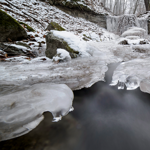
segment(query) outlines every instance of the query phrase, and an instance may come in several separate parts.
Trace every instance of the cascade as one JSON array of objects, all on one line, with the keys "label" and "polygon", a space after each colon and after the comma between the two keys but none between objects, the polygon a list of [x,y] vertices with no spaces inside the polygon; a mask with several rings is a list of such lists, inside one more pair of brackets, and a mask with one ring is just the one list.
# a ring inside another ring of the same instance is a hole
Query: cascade
[{"label": "cascade", "polygon": [[107,19],[107,30],[116,34],[119,34],[120,35],[130,27],[134,27],[135,26],[140,27],[146,30],[146,31],[148,30],[147,27],[147,20],[142,18],[139,18],[132,14],[133,15],[127,14],[126,15],[118,16],[108,16]]}]

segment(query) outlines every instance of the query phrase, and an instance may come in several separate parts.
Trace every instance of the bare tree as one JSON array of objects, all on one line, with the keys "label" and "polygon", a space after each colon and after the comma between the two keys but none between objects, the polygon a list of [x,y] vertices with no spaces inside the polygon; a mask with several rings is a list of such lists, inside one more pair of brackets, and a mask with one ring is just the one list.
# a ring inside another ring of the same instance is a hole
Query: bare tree
[{"label": "bare tree", "polygon": [[150,0],[144,0],[145,5],[146,9],[146,11],[150,11]]},{"label": "bare tree", "polygon": [[141,0],[136,0],[136,2],[134,8],[133,14],[135,14],[138,7],[139,1]]}]

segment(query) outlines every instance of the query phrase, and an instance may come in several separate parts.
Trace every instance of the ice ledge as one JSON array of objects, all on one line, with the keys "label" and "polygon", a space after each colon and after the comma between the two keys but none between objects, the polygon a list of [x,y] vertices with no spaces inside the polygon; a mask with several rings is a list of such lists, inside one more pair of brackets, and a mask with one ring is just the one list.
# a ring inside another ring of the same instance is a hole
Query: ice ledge
[{"label": "ice ledge", "polygon": [[114,72],[112,79],[112,83],[110,85],[114,86],[117,85],[118,87],[118,89],[124,89],[125,85],[127,89],[128,90],[133,90],[139,87],[140,87],[141,91],[145,92],[150,93],[150,70],[150,58],[145,58],[147,59],[136,59],[126,62],[122,63],[118,66]]},{"label": "ice ledge", "polygon": [[36,84],[31,86],[24,86],[20,91],[5,95],[1,96],[0,101],[1,105],[0,106],[0,141],[5,140],[17,137],[23,135],[27,133],[36,127],[43,119],[43,113],[48,111],[52,113],[53,117],[53,121],[55,122],[60,120],[62,116],[64,116],[74,109],[72,108],[73,96],[74,98],[73,93],[71,89],[67,86],[63,84],[41,83],[40,84]]}]

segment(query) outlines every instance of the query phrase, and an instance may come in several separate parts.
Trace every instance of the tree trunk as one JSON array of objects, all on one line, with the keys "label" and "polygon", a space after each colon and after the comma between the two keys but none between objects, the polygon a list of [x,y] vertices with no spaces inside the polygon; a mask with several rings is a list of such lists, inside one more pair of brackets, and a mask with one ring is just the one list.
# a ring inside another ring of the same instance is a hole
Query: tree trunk
[{"label": "tree trunk", "polygon": [[150,11],[150,6],[149,8],[150,2],[150,0],[144,0],[145,5],[146,9],[146,11]]}]

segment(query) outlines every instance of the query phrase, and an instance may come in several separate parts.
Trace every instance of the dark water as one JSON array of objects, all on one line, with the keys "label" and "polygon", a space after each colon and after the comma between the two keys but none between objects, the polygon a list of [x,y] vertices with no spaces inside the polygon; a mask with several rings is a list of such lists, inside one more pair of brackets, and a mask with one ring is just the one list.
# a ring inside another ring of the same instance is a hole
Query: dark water
[{"label": "dark water", "polygon": [[60,122],[56,123],[51,123],[52,117],[50,113],[45,113],[45,118],[43,122],[35,129],[26,135],[18,138],[2,142],[0,142],[0,150],[150,150],[150,95],[143,93],[138,89],[133,91],[120,90],[118,91],[116,87],[109,87],[110,77],[114,68],[111,64],[111,69],[107,72],[106,83],[102,82],[97,83],[89,89],[83,89],[79,91],[74,92],[75,97],[74,101],[74,105],[75,110],[71,113],[65,117]]}]

